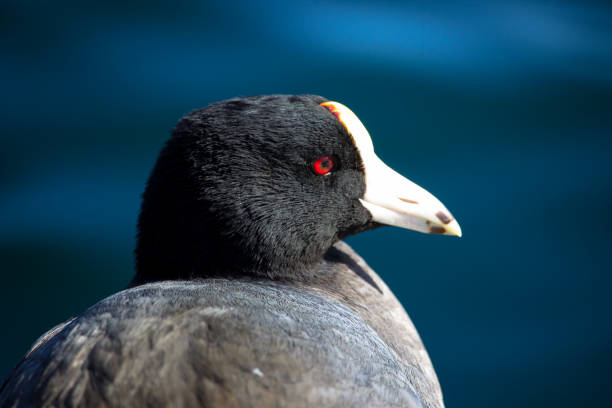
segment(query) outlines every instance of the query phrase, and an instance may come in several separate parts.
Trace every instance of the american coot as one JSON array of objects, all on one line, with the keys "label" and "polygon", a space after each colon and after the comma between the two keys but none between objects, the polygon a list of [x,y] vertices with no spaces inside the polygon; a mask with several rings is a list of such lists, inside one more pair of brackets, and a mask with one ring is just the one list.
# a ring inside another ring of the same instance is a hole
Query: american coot
[{"label": "american coot", "polygon": [[226,100],[192,112],[181,119],[157,161],[144,192],[136,253],[136,274],[129,288],[97,303],[81,315],[62,324],[41,337],[5,381],[0,392],[0,406],[129,406],[286,407],[443,407],[441,391],[431,362],[411,321],[388,287],[341,238],[385,223],[424,232],[461,236],[459,225],[435,197],[386,166],[375,154],[367,129],[347,107],[318,96],[271,95]]}]

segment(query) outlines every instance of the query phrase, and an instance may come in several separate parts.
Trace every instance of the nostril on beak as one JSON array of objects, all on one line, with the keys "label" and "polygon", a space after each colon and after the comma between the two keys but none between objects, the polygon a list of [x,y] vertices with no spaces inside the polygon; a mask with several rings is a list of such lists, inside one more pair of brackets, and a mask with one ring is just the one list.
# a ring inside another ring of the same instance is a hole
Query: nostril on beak
[{"label": "nostril on beak", "polygon": [[418,202],[413,200],[408,199],[400,197],[398,197],[399,199],[400,200],[404,202],[414,204],[418,204]]}]

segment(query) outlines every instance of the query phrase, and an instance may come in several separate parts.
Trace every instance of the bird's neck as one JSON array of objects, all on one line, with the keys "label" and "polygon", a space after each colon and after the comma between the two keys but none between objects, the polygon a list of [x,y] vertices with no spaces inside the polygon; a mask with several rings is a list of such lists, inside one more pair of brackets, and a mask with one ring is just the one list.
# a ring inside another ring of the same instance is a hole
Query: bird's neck
[{"label": "bird's neck", "polygon": [[280,280],[291,280],[306,281],[315,273],[329,247],[307,251],[285,245],[276,245],[273,249],[258,247],[256,241],[246,242],[235,235],[228,234],[218,217],[210,212],[206,203],[187,197],[179,197],[179,191],[167,195],[176,199],[172,202],[160,203],[160,199],[149,202],[156,202],[155,206],[149,206],[146,193],[139,221],[139,231],[136,251],[136,273],[131,286],[162,280],[185,280],[218,277],[244,277]]}]

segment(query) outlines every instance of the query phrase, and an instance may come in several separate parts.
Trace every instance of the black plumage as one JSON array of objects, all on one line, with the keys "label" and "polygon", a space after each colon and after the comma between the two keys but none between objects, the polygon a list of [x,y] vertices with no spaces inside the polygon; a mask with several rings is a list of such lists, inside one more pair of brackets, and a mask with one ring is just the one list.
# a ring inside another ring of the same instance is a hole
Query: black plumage
[{"label": "black plumage", "polygon": [[[189,113],[179,122],[156,163],[144,193],[136,252],[136,274],[129,288],[98,303],[78,317],[55,328],[37,342],[3,384],[0,394],[0,406],[296,406],[443,407],[441,392],[429,358],[407,314],[381,279],[340,238],[380,225],[360,202],[367,187],[361,150],[344,123],[322,106],[324,97],[271,95],[229,100]],[[314,174],[311,161],[322,156],[333,158],[334,171],[326,175]]]},{"label": "black plumage", "polygon": [[[179,123],[158,160],[145,191],[139,223],[139,238],[136,252],[137,264],[136,283],[165,279],[236,275],[247,275],[295,279],[313,273],[315,265],[333,243],[367,224],[371,216],[357,201],[364,191],[363,169],[359,155],[346,130],[328,111],[318,106],[326,99],[314,96],[265,96],[232,100],[214,104],[186,115]],[[325,154],[334,154],[341,169],[326,177],[312,177],[311,159]]]}]

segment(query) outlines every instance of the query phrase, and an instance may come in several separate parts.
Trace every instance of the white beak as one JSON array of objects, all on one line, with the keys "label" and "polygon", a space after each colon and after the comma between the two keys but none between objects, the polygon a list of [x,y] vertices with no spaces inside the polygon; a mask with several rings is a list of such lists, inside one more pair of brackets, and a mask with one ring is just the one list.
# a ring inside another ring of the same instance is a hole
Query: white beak
[{"label": "white beak", "polygon": [[458,223],[442,203],[432,194],[388,167],[374,152],[373,145],[368,132],[356,115],[345,106],[336,102],[326,102],[321,105],[332,111],[345,126],[351,135],[360,154],[364,165],[366,191],[360,202],[371,213],[373,221],[383,224],[396,226],[426,233],[452,235],[461,237],[462,233]]}]

